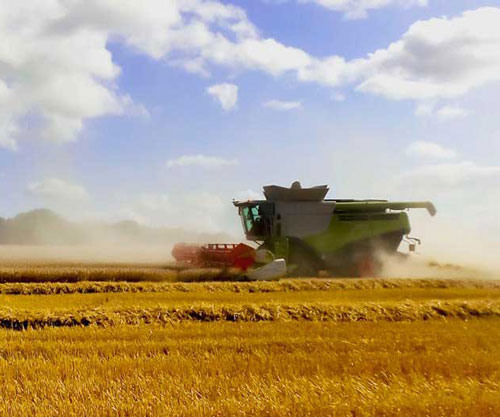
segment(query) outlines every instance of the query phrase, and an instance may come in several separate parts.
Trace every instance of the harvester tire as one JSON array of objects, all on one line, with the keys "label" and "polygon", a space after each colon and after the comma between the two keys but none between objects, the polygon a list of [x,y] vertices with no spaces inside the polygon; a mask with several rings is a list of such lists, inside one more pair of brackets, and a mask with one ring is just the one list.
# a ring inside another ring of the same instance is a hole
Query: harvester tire
[{"label": "harvester tire", "polygon": [[361,278],[369,278],[376,277],[380,274],[382,269],[382,264],[374,252],[368,252],[358,257],[356,268],[357,276]]},{"label": "harvester tire", "polygon": [[302,245],[293,244],[290,246],[288,259],[289,271],[288,275],[294,277],[317,277],[321,268],[320,264],[313,254],[308,251],[306,247],[302,247]]}]

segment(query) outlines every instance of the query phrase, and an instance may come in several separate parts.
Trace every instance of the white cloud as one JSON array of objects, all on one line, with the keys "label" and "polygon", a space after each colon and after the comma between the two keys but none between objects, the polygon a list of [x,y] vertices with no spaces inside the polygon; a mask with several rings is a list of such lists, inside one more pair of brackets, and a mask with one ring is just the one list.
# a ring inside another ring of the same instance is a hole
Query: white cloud
[{"label": "white cloud", "polygon": [[368,11],[378,9],[394,6],[404,7],[407,8],[417,6],[422,7],[428,5],[428,0],[297,0],[301,3],[314,3],[334,11],[344,12],[346,19],[361,19],[367,17]]},{"label": "white cloud", "polygon": [[207,88],[207,93],[216,99],[224,110],[227,111],[231,110],[235,108],[238,100],[238,86],[232,84],[226,83],[221,84],[217,84]]},{"label": "white cloud", "polygon": [[[137,109],[131,98],[117,89],[116,80],[121,71],[107,46],[111,42],[121,42],[134,51],[183,68],[187,71],[208,76],[213,65],[233,71],[254,70],[277,76],[289,73],[302,82],[312,82],[331,87],[356,85],[357,90],[396,100],[435,100],[456,98],[474,89],[500,80],[500,8],[487,7],[465,12],[461,16],[435,18],[414,23],[400,40],[363,58],[348,60],[340,56],[314,57],[305,51],[262,36],[241,8],[214,0],[186,0],[180,1],[148,0],[141,2],[133,0],[25,0],[0,3],[0,63],[0,147],[16,149],[16,141],[26,135],[26,118],[35,116],[40,122],[39,136],[57,142],[75,141],[89,119],[108,115],[133,114]],[[313,0],[328,7],[345,12],[351,17],[361,16],[369,10],[398,4],[423,5],[425,0]],[[226,88],[225,92],[212,92],[227,110],[235,106],[235,90]],[[443,108],[444,113],[450,115],[450,111]]]},{"label": "white cloud", "polygon": [[166,163],[167,168],[186,167],[199,167],[205,169],[216,169],[224,167],[233,166],[237,165],[238,161],[234,159],[228,159],[220,157],[199,154],[197,155],[185,155],[180,157],[176,159],[168,160]]},{"label": "white cloud", "polygon": [[439,144],[432,142],[422,141],[418,141],[413,143],[408,147],[406,151],[408,155],[422,158],[433,159],[452,159],[456,157],[457,153],[452,149],[446,148]]},{"label": "white cloud", "polygon": [[[0,36],[3,41],[0,49],[0,146],[11,149],[16,149],[16,140],[23,136],[25,116],[34,114],[41,122],[39,136],[57,142],[75,141],[83,127],[86,119],[123,113],[134,114],[139,108],[126,95],[122,96],[113,84],[121,70],[114,62],[107,46],[110,41],[124,43],[138,52],[146,54],[156,59],[169,59],[173,53],[179,55],[185,69],[203,72],[207,61],[218,61],[225,46],[229,46],[235,63],[235,46],[243,41],[248,42],[257,37],[257,30],[248,20],[243,9],[216,1],[190,0],[177,1],[149,0],[142,2],[131,0],[111,0],[103,2],[96,0],[29,0],[22,2],[1,2],[0,7]],[[229,41],[225,35],[234,37],[235,41]]]},{"label": "white cloud", "polygon": [[12,151],[18,151],[18,146],[17,141],[14,139],[19,131],[19,129],[17,125],[8,120],[4,120],[0,114],[0,147]]},{"label": "white cloud", "polygon": [[466,110],[459,106],[453,105],[446,105],[437,110],[436,114],[440,120],[451,120],[465,117],[469,114]]},{"label": "white cloud", "polygon": [[270,100],[263,103],[264,107],[279,111],[286,111],[303,108],[302,107],[302,103],[299,101],[288,101],[274,100]]},{"label": "white cloud", "polygon": [[469,113],[467,110],[458,105],[454,104],[449,104],[438,106],[438,103],[435,101],[427,101],[418,102],[418,103],[415,109],[415,115],[422,117],[432,117],[437,119],[441,121],[447,121],[466,117]]},{"label": "white cloud", "polygon": [[347,62],[343,57],[337,56],[332,56],[322,59],[311,59],[308,63],[297,68],[297,76],[300,81],[318,83],[327,86],[335,87],[346,84],[357,79],[362,74],[359,74],[360,66],[357,61]]},{"label": "white cloud", "polygon": [[401,38],[384,49],[380,49],[363,58],[354,59],[349,61],[340,56],[332,56],[321,59],[310,57],[309,63],[298,66],[296,72],[299,80],[318,83],[327,86],[336,87],[354,84],[357,91],[374,94],[393,100],[415,100],[429,102],[460,97],[474,89],[495,82],[500,82],[500,30],[500,8],[485,7],[474,10],[467,11],[456,17],[445,17],[419,21],[413,24]]},{"label": "white cloud", "polygon": [[471,90],[493,82],[500,82],[500,32],[500,8],[486,7],[471,11],[467,11],[457,17],[450,18],[444,17],[415,22],[399,41],[393,43],[387,48],[376,51],[365,60],[358,61],[358,66],[363,79],[356,89],[360,91],[376,94],[395,100],[409,99],[422,100],[448,99],[463,95]]},{"label": "white cloud", "polygon": [[500,166],[482,166],[473,162],[465,161],[453,163],[444,163],[425,165],[417,168],[402,175],[400,179],[404,184],[419,187],[424,187],[428,190],[433,189],[438,189],[441,191],[447,191],[452,189],[461,188],[468,186],[478,186],[483,187],[491,185],[496,186],[500,183]]},{"label": "white cloud", "polygon": [[249,39],[234,45],[227,44],[223,46],[222,42],[213,52],[210,57],[216,63],[239,67],[264,71],[277,76],[289,71],[296,71],[306,67],[311,64],[312,60],[310,56],[302,50],[297,48],[286,46],[275,40],[270,38],[266,39]]},{"label": "white cloud", "polygon": [[28,191],[34,195],[51,200],[68,201],[81,201],[89,199],[89,195],[85,188],[79,185],[70,183],[70,182],[62,180],[58,178],[48,178],[41,181],[32,183],[28,185]]},{"label": "white cloud", "polygon": [[237,192],[235,196],[235,200],[239,201],[254,200],[260,200],[264,199],[262,192],[257,192],[251,189],[248,189],[243,191]]},{"label": "white cloud", "polygon": [[[178,1],[148,0],[139,3],[133,0],[111,0],[104,2],[96,0],[28,0],[24,2],[3,2],[0,6],[0,36],[3,40],[0,50],[0,146],[16,149],[16,140],[23,137],[26,116],[35,116],[41,122],[38,136],[58,142],[75,141],[82,130],[87,119],[109,115],[136,114],[141,107],[116,88],[115,82],[121,71],[106,46],[111,42],[121,42],[135,51],[183,68],[187,71],[208,76],[213,65],[235,70],[258,70],[277,76],[289,71],[297,71],[311,64],[311,57],[301,49],[287,46],[271,38],[262,38],[242,8],[212,0],[188,0]],[[225,85],[211,90],[226,110],[233,108],[237,98],[236,86]]]},{"label": "white cloud", "polygon": [[342,102],[346,100],[346,98],[344,94],[338,92],[336,92],[331,95],[332,100],[333,100],[337,102]]},{"label": "white cloud", "polygon": [[[57,142],[75,141],[82,130],[87,119],[109,115],[136,114],[138,108],[128,96],[120,93],[114,83],[122,70],[113,62],[113,56],[106,46],[111,42],[121,42],[135,51],[183,68],[187,71],[208,76],[212,65],[234,70],[257,70],[276,76],[293,71],[300,80],[333,83],[339,82],[343,68],[333,69],[331,63],[342,58],[316,60],[303,50],[285,45],[272,38],[263,38],[241,8],[217,1],[193,0],[174,1],[148,0],[139,3],[133,0],[111,0],[104,2],[96,0],[28,0],[24,2],[5,2],[0,5],[0,35],[4,41],[0,47],[0,138],[0,146],[15,149],[17,139],[23,137],[25,117],[35,115],[41,122],[39,136]],[[226,109],[233,107],[235,92],[226,88],[222,103]]]},{"label": "white cloud", "polygon": [[415,111],[415,115],[421,117],[428,117],[434,115],[434,114],[436,103],[432,101],[431,102],[425,101],[421,102],[419,102],[416,106]]}]

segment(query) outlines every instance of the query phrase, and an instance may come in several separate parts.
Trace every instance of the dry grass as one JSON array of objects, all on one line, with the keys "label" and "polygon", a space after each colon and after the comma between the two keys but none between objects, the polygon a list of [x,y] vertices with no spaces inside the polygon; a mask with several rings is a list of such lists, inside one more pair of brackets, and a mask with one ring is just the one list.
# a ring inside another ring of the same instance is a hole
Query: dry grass
[{"label": "dry grass", "polygon": [[[451,286],[447,287],[378,287],[362,290],[340,290],[334,286],[315,289],[299,290],[300,286],[290,291],[278,286],[272,291],[234,291],[239,287],[247,284],[218,284],[213,287],[208,284],[184,284],[167,288],[164,292],[83,293],[30,295],[0,295],[0,327],[20,329],[54,326],[73,326],[164,323],[184,321],[280,321],[298,320],[319,321],[413,321],[447,317],[465,319],[500,315],[500,288],[492,287]],[[184,291],[184,286],[194,285],[192,291]]]},{"label": "dry grass", "polygon": [[[91,262],[10,262],[0,259],[0,283],[38,283],[42,282],[67,283],[74,283],[86,281],[102,282],[187,282],[240,281],[244,278],[240,271],[232,269],[205,268],[201,269],[193,268],[184,265],[172,263],[144,263],[140,264]],[[442,277],[441,281],[450,280],[459,280],[476,279],[485,275],[473,270],[453,269],[447,268],[445,275],[439,266],[435,265],[432,268],[428,266],[418,277],[423,278],[431,278]],[[400,266],[402,276],[406,276],[405,268]],[[410,264],[407,269],[413,268]]]},{"label": "dry grass", "polygon": [[0,415],[19,416],[211,416],[425,416],[441,417],[474,416],[500,416],[500,319],[465,322],[456,320],[406,323],[313,323],[309,322],[235,323],[188,323],[162,327],[150,326],[98,328],[55,329],[21,332],[0,331],[0,397]]},{"label": "dry grass", "polygon": [[[469,288],[465,287],[431,288],[412,287],[388,288],[379,288],[359,290],[316,289],[285,291],[235,291],[235,289],[246,284],[235,284],[228,286],[218,284],[213,287],[207,284],[182,284],[181,287],[168,288],[168,291],[149,292],[95,293],[81,293],[34,295],[0,295],[0,306],[15,310],[20,309],[54,311],[68,309],[72,310],[86,308],[137,308],[190,306],[202,304],[220,306],[254,304],[252,305],[271,304],[288,304],[319,303],[349,305],[355,303],[401,302],[410,301],[420,302],[438,300],[448,301],[457,300],[489,300],[494,301],[500,299],[500,288]],[[192,285],[196,287],[190,291],[184,291],[185,287]]]},{"label": "dry grass", "polygon": [[208,281],[233,281],[241,279],[239,270],[226,270],[210,268],[200,269],[192,269],[182,265],[168,264],[163,266],[157,265],[98,264],[81,264],[77,263],[53,264],[11,264],[5,263],[0,265],[0,283],[6,283],[55,282],[72,283],[85,281],[108,282],[122,281],[127,282],[157,281],[164,282],[185,282]]},{"label": "dry grass", "polygon": [[399,322],[403,321],[407,322],[438,319],[456,319],[467,320],[479,318],[500,317],[500,301],[477,300],[468,302],[460,301],[398,302],[364,303],[353,303],[345,305],[333,304],[282,304],[276,303],[260,305],[230,305],[226,306],[204,305],[147,308],[135,307],[112,309],[108,308],[73,310],[34,310],[0,310],[0,327],[14,330],[37,329],[48,327],[68,327],[97,325],[104,326],[158,324],[168,324],[193,321],[208,322],[285,322],[289,321],[330,322],[378,322],[382,321]]},{"label": "dry grass", "polygon": [[282,280],[278,282],[213,282],[195,283],[175,282],[183,277],[190,281],[210,278],[208,271],[176,271],[155,266],[79,265],[0,266],[0,306],[0,412],[0,416],[284,416],[414,416],[419,417],[500,416],[500,281],[459,280],[345,279]]},{"label": "dry grass", "polygon": [[47,294],[100,293],[131,293],[182,292],[186,293],[201,292],[265,293],[307,291],[336,291],[386,289],[450,289],[454,288],[479,289],[500,289],[500,280],[472,280],[430,279],[328,279],[322,278],[320,279],[283,279],[279,281],[267,282],[224,282],[180,283],[142,281],[138,282],[110,281],[50,282],[12,282],[0,284],[0,294],[25,295]]}]

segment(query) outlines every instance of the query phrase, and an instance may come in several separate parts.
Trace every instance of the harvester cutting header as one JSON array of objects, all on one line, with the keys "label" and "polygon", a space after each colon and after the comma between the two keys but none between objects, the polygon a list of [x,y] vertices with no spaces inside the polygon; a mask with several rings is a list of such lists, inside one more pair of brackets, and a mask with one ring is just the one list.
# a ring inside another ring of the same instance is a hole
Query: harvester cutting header
[{"label": "harvester cutting header", "polygon": [[326,199],[329,188],[325,185],[302,189],[300,182],[294,182],[290,188],[273,185],[263,187],[265,200],[232,201],[239,211],[246,238],[256,244],[257,248],[242,244],[213,244],[202,246],[178,244],[174,247],[173,255],[176,260],[203,266],[235,267],[245,270],[257,264],[265,264],[262,268],[247,274],[256,278],[265,278],[285,272],[293,276],[317,276],[321,270],[339,276],[374,276],[382,267],[380,254],[396,254],[403,240],[408,242],[411,251],[421,241],[408,236],[411,230],[407,210],[412,209],[426,209],[432,217],[437,213],[432,202],[392,202],[381,200]]}]

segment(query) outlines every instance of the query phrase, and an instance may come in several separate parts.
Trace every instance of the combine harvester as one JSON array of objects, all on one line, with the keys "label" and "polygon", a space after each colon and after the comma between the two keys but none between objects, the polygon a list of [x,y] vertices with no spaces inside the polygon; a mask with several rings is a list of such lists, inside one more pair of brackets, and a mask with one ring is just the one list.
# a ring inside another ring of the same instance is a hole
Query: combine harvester
[{"label": "combine harvester", "polygon": [[408,236],[411,230],[407,210],[423,208],[433,217],[437,212],[432,202],[391,202],[384,200],[363,200],[325,199],[329,190],[326,185],[303,189],[298,181],[288,188],[273,185],[264,187],[265,200],[233,201],[238,210],[247,239],[257,244],[257,249],[245,244],[209,244],[204,246],[180,244],[175,245],[172,254],[177,261],[198,267],[238,268],[246,278],[259,280],[276,279],[285,275],[311,277],[317,276],[322,270],[334,276],[354,277],[375,276],[381,271],[383,255],[406,256],[397,251],[402,241],[407,241],[411,252],[421,240]]}]

